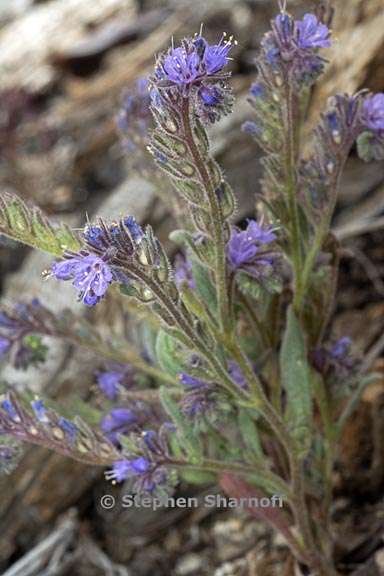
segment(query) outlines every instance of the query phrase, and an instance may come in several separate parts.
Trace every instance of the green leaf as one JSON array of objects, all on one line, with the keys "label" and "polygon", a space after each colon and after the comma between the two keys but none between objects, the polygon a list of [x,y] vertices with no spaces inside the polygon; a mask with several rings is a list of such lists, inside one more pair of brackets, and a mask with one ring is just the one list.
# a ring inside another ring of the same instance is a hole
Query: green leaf
[{"label": "green leaf", "polygon": [[246,447],[257,459],[261,459],[265,458],[260,441],[259,435],[256,423],[251,417],[249,413],[246,409],[240,409],[238,415],[238,422],[239,430],[241,434],[243,441]]},{"label": "green leaf", "polygon": [[81,248],[81,244],[77,236],[64,224],[59,223],[55,227],[41,211],[38,207],[28,205],[15,195],[11,193],[5,192],[0,198],[0,233],[14,240],[33,247],[56,256],[61,256],[67,250],[77,251]]},{"label": "green leaf", "polygon": [[180,357],[181,347],[178,341],[167,333],[165,330],[161,329],[158,334],[156,344],[156,352],[158,363],[163,370],[172,376],[175,377],[184,370],[184,363]]},{"label": "green leaf", "polygon": [[184,480],[190,484],[197,485],[202,485],[211,484],[215,483],[216,479],[216,475],[210,472],[197,470],[184,470],[179,474]]},{"label": "green leaf", "polygon": [[211,280],[211,277],[209,271],[206,266],[202,265],[199,261],[194,258],[191,258],[193,279],[195,280],[196,290],[203,302],[205,302],[207,307],[210,311],[213,316],[217,313],[217,303],[216,292]]},{"label": "green leaf", "polygon": [[310,449],[312,440],[312,405],[310,373],[307,357],[306,348],[302,331],[299,323],[291,306],[288,310],[287,319],[287,324],[283,338],[280,354],[280,367],[282,384],[287,396],[287,406],[285,416],[296,444],[298,456],[304,458]]},{"label": "green leaf", "polygon": [[176,427],[180,442],[188,456],[194,464],[201,462],[202,458],[202,450],[199,437],[193,433],[193,429],[179,409],[177,404],[164,386],[162,386],[160,390],[160,399],[165,410],[172,420]]}]

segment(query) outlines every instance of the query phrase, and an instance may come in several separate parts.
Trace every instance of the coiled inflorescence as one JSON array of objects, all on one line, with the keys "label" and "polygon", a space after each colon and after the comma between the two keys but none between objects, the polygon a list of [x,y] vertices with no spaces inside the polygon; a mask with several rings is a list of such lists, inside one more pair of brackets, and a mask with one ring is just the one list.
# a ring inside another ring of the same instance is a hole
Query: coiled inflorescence
[{"label": "coiled inflorescence", "polygon": [[232,105],[232,97],[226,81],[231,74],[224,70],[229,60],[229,54],[233,45],[233,39],[224,35],[218,44],[209,44],[201,34],[191,38],[184,39],[180,46],[175,48],[173,46],[164,54],[159,57],[151,82],[153,87],[152,94],[153,106],[161,109],[163,105],[162,99],[165,91],[171,91],[174,97],[179,96],[193,98],[195,103],[195,111],[204,122],[213,123],[223,115],[229,113]]}]

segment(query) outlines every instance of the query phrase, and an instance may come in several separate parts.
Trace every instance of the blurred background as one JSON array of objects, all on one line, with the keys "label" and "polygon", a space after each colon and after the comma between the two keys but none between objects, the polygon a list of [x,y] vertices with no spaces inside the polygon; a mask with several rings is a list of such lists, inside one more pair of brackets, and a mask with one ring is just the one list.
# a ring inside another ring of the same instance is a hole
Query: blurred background
[{"label": "blurred background", "polygon": [[[233,84],[237,98],[234,113],[212,129],[214,149],[239,198],[239,220],[253,213],[260,174],[259,153],[250,139],[241,133],[240,124],[252,115],[245,98],[254,76],[253,63],[260,40],[277,8],[277,0],[0,0],[0,194],[7,189],[40,206],[49,215],[77,228],[98,214],[111,218],[133,213],[140,222],[150,222],[165,244],[172,225],[166,203],[158,202],[152,186],[134,174],[123,152],[114,126],[123,90],[152,69],[155,54],[169,46],[171,36],[176,40],[198,31],[203,21],[206,36],[213,41],[227,31],[239,41],[233,55]],[[7,576],[105,575],[138,576],[221,576],[282,574],[285,551],[278,539],[242,513],[210,510],[102,510],[99,504],[102,494],[118,492],[104,481],[102,470],[86,467],[40,448],[27,448],[18,468],[10,476],[0,479],[0,571]],[[334,229],[344,248],[335,325],[336,334],[352,336],[358,350],[374,355],[376,370],[384,371],[382,334],[384,325],[384,163],[364,165],[352,152],[343,181]],[[351,506],[361,497],[364,508],[356,508],[352,549],[356,563],[374,560],[379,572],[361,572],[362,576],[384,573],[384,558],[375,552],[382,535],[383,509],[379,494],[384,476],[383,436],[384,379],[366,392],[361,409],[345,436],[338,490]],[[334,46],[326,54],[331,61],[324,78],[314,91],[307,125],[312,128],[329,95],[338,91],[355,92],[363,87],[384,92],[384,0],[334,0]],[[41,273],[51,259],[0,237],[0,294],[6,300],[38,298],[52,309],[81,310],[68,286],[42,282]],[[55,342],[44,369],[16,372],[7,367],[0,376],[20,388],[25,386],[64,402],[74,393],[86,400],[93,394],[95,359],[64,343]],[[317,5],[310,0],[290,0],[287,7],[298,16]],[[110,323],[119,313],[118,303],[110,302],[96,313]],[[345,540],[351,539],[350,526],[345,526]],[[190,488],[181,487],[181,494],[190,493]]]}]

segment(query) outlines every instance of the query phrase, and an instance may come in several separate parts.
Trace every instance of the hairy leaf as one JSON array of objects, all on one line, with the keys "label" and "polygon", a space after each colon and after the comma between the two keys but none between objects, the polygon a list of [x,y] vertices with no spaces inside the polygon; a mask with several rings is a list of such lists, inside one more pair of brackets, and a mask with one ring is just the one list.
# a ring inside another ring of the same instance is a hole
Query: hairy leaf
[{"label": "hairy leaf", "polygon": [[14,194],[7,192],[3,192],[0,198],[0,233],[14,240],[60,257],[67,250],[78,251],[81,246],[79,239],[74,232],[64,224],[53,225],[38,207],[28,205]]},{"label": "hairy leaf", "polygon": [[312,405],[310,375],[305,344],[301,328],[292,307],[290,307],[287,316],[287,323],[280,353],[280,365],[282,385],[286,392],[287,398],[286,418],[293,437],[296,443],[298,454],[304,458],[311,446],[311,441],[312,433],[311,429],[312,415]]}]

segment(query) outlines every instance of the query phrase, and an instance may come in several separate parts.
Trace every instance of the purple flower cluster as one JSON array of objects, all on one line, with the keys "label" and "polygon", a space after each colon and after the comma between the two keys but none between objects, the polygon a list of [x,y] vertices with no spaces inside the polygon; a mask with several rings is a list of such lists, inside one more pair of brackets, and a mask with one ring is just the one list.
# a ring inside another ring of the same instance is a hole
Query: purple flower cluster
[{"label": "purple flower cluster", "polygon": [[122,219],[119,223],[114,222],[108,226],[101,220],[95,225],[88,225],[83,232],[83,238],[89,250],[83,250],[76,254],[72,253],[67,253],[64,260],[52,263],[51,273],[56,279],[67,281],[72,280],[72,284],[78,291],[80,301],[89,306],[95,306],[104,296],[112,282],[128,283],[127,277],[118,269],[113,267],[110,262],[113,257],[121,254],[125,257],[133,257],[144,235],[142,229],[138,224],[133,216],[129,216]]},{"label": "purple flower cluster", "polygon": [[153,89],[152,101],[155,109],[165,109],[167,104],[164,98],[164,91],[171,89],[184,96],[193,96],[197,113],[204,123],[214,123],[224,114],[228,114],[232,107],[233,99],[229,88],[224,81],[231,75],[224,70],[229,60],[229,53],[233,45],[233,39],[224,35],[218,44],[210,44],[199,34],[193,38],[185,38],[180,46],[171,48],[159,58],[152,81]]},{"label": "purple flower cluster", "polygon": [[232,47],[232,39],[226,40],[224,35],[218,44],[210,45],[201,35],[193,39],[187,39],[183,41],[182,46],[170,49],[159,63],[156,70],[157,79],[165,80],[182,88],[196,84],[207,78],[214,77],[221,73],[228,62],[228,55]]},{"label": "purple flower cluster", "polygon": [[167,444],[169,431],[175,432],[174,426],[164,423],[158,431],[150,430],[143,430],[131,435],[131,438],[137,448],[138,453],[132,454],[127,454],[123,453],[123,457],[114,463],[111,470],[107,471],[106,476],[107,479],[117,482],[129,481],[131,490],[136,493],[147,493],[153,496],[156,494],[163,494],[171,491],[176,482],[176,478],[174,473],[165,467],[170,458]]},{"label": "purple flower cluster", "polygon": [[124,248],[132,252],[132,247],[127,245],[129,240],[131,244],[139,244],[144,237],[144,233],[141,227],[133,216],[129,216],[122,219],[119,223],[113,222],[108,227],[102,220],[97,224],[87,225],[83,233],[83,238],[91,249],[98,251],[102,253],[112,248],[118,250]]},{"label": "purple flower cluster", "polygon": [[280,72],[284,76],[289,75],[288,81],[294,80],[300,84],[312,84],[321,72],[325,62],[318,54],[319,49],[331,46],[330,31],[326,25],[319,21],[315,15],[306,13],[302,20],[294,20],[288,13],[281,13],[272,22],[272,32],[266,34],[262,42],[262,51],[266,64],[272,67],[276,73]]},{"label": "purple flower cluster", "polygon": [[146,147],[148,143],[148,133],[152,125],[152,117],[150,111],[150,105],[155,96],[149,89],[149,80],[146,76],[138,79],[133,89],[127,91],[123,94],[122,105],[116,120],[117,127],[122,136],[123,147],[130,154],[128,158],[131,166],[139,169],[144,159],[140,157],[145,153]]},{"label": "purple flower cluster", "polygon": [[274,262],[274,255],[266,247],[277,239],[272,227],[260,224],[254,220],[249,220],[246,230],[240,230],[235,227],[232,228],[231,235],[227,245],[227,258],[229,267],[232,272],[243,271],[256,278],[260,278],[266,271],[266,269],[272,269]]}]

